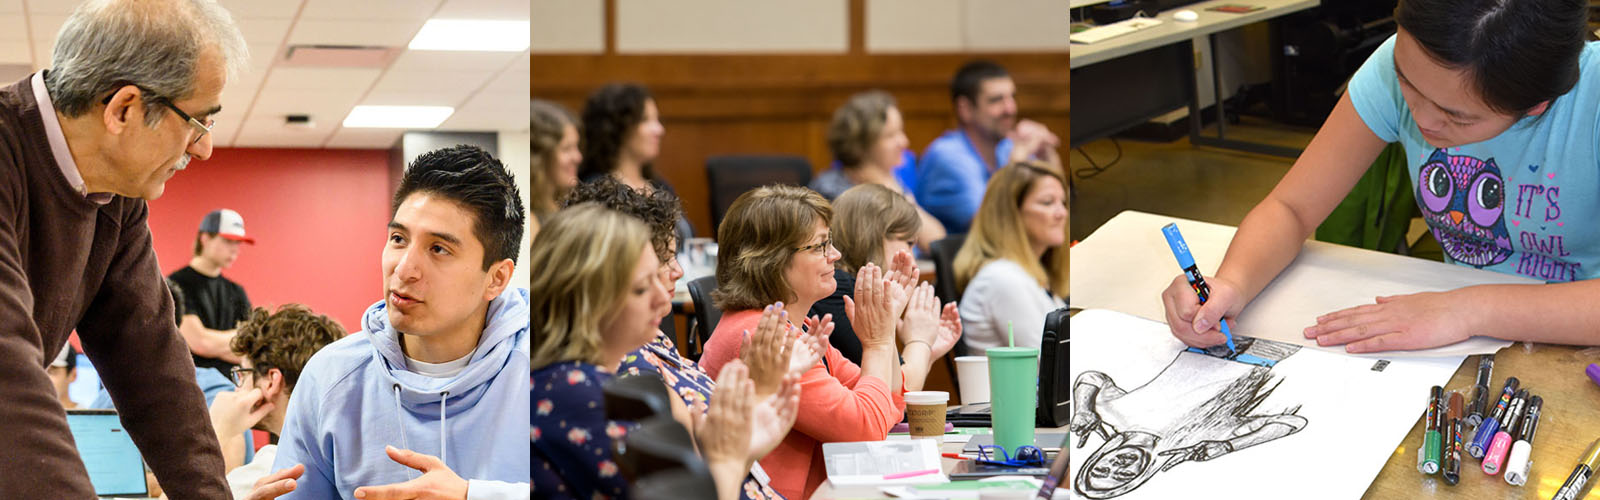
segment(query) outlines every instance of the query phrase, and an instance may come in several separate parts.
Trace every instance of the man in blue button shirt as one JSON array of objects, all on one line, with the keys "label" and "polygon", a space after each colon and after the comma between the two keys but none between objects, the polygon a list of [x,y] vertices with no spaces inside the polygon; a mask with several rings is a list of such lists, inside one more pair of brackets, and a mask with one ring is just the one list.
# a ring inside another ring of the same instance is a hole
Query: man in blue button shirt
[{"label": "man in blue button shirt", "polygon": [[958,70],[950,85],[951,96],[960,127],[946,132],[929,145],[918,166],[918,180],[915,195],[919,203],[953,234],[966,232],[982,198],[988,180],[994,171],[1014,161],[1033,159],[1061,169],[1060,157],[1055,150],[1061,144],[1056,135],[1039,122],[1018,119],[1014,82],[1004,68],[990,61],[976,60],[966,64]]}]

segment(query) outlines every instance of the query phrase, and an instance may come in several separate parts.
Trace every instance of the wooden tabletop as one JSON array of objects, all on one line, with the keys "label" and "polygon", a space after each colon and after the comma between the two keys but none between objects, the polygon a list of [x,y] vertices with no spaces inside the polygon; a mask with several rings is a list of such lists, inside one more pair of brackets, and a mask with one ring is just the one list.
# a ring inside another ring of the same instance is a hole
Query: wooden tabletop
[{"label": "wooden tabletop", "polygon": [[[1417,394],[1419,420],[1390,458],[1364,495],[1364,499],[1426,498],[1491,499],[1551,498],[1565,481],[1589,444],[1600,436],[1600,388],[1584,374],[1585,366],[1600,361],[1600,348],[1518,343],[1496,354],[1490,397],[1496,397],[1508,376],[1516,376],[1522,386],[1545,401],[1532,445],[1531,466],[1526,484],[1520,487],[1506,483],[1502,475],[1488,476],[1481,471],[1481,462],[1463,454],[1459,485],[1449,486],[1437,475],[1423,475],[1417,470],[1415,453],[1422,439],[1422,417],[1427,394]],[[1445,386],[1446,391],[1460,391],[1470,402],[1479,356],[1470,356]],[[1597,480],[1591,478],[1582,498],[1600,500],[1600,492],[1593,488]],[[1337,470],[1337,464],[1322,464],[1332,470]]]}]

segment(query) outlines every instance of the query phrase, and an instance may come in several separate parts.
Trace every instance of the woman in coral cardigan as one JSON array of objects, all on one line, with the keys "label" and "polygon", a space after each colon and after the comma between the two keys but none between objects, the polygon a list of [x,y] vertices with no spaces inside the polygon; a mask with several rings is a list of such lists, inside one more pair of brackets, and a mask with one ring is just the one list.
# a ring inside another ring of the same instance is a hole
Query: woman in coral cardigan
[{"label": "woman in coral cardigan", "polygon": [[[821,443],[883,440],[904,413],[903,391],[921,390],[919,381],[902,388],[902,380],[922,381],[932,360],[944,354],[959,334],[959,323],[936,321],[903,336],[904,350],[896,349],[897,318],[921,294],[913,276],[902,278],[899,273],[867,264],[858,274],[853,298],[846,298],[846,311],[863,346],[860,366],[851,362],[833,348],[801,377],[800,412],[793,429],[776,449],[759,462],[772,477],[773,488],[790,499],[808,499],[826,478]],[[701,364],[714,377],[727,362],[738,358],[748,331],[755,331],[765,309],[777,309],[783,322],[800,318],[808,330],[828,333],[832,317],[804,318],[811,305],[835,291],[834,264],[840,253],[832,246],[828,228],[833,211],[825,199],[807,188],[770,186],[752,190],[736,199],[719,228],[718,287],[712,298],[725,312],[706,345]],[[757,397],[777,384],[756,380]],[[936,299],[931,307],[914,304],[938,315]]]}]

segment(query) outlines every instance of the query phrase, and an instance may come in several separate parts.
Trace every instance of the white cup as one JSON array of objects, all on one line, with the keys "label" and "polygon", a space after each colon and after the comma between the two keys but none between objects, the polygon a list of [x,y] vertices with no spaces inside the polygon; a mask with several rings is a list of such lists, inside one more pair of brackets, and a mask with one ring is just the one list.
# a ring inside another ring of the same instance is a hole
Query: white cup
[{"label": "white cup", "polygon": [[982,355],[976,356],[963,356],[955,358],[960,395],[961,405],[967,405],[978,403],[985,403],[990,401],[988,358]]}]

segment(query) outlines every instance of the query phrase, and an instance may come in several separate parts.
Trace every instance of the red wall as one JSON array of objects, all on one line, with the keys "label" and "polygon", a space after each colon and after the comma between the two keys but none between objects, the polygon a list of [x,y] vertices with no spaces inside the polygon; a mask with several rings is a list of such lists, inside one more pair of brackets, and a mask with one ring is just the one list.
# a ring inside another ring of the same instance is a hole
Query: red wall
[{"label": "red wall", "polygon": [[243,286],[255,306],[271,307],[295,301],[339,321],[349,331],[359,331],[361,314],[382,296],[380,252],[384,244],[389,216],[389,151],[379,150],[240,149],[218,149],[208,161],[196,161],[169,181],[162,197],[150,203],[150,225],[161,268],[165,274],[188,265],[199,220],[211,210],[230,207],[244,218],[247,234],[256,240],[256,245],[243,245],[237,262],[222,274]]}]

